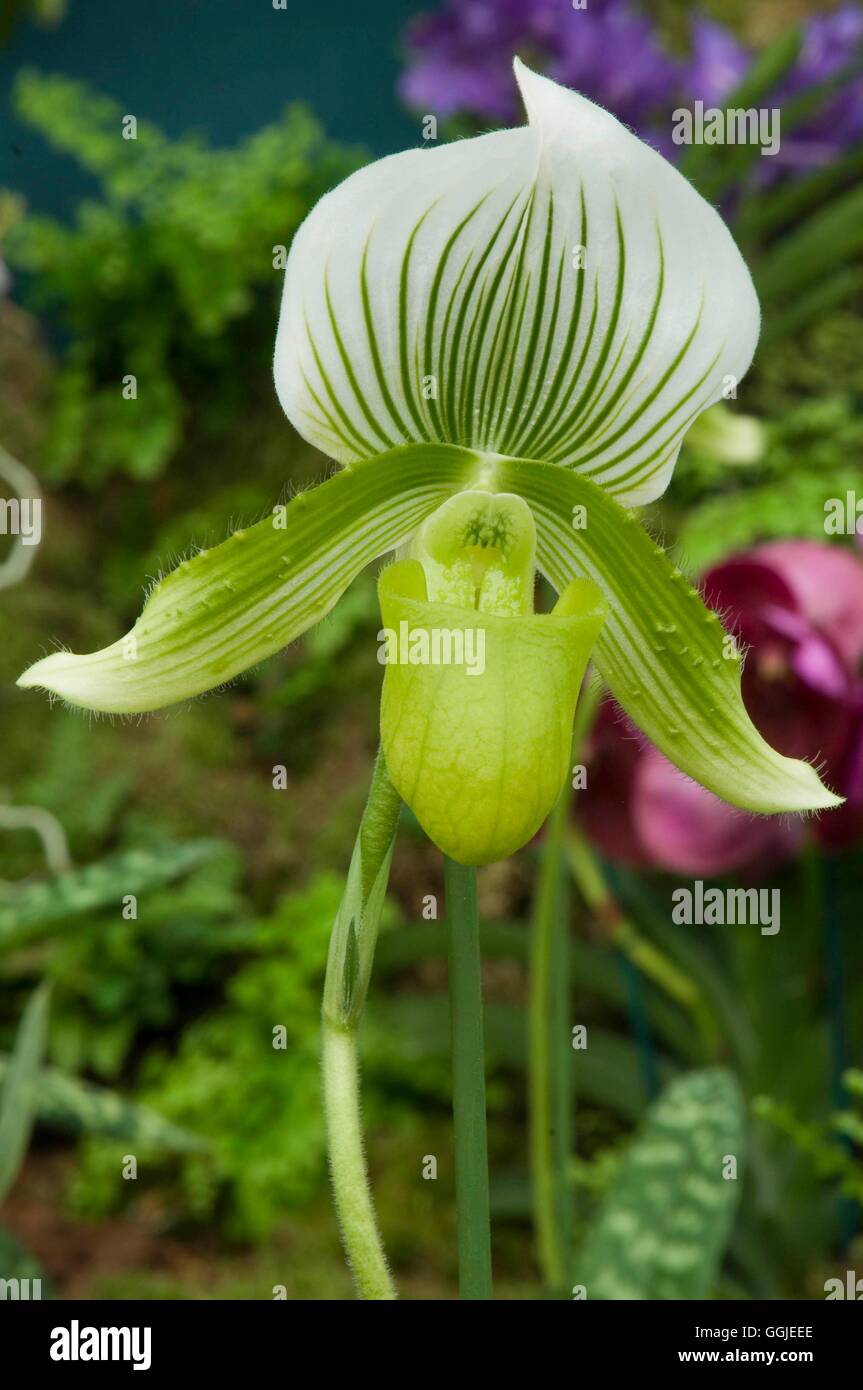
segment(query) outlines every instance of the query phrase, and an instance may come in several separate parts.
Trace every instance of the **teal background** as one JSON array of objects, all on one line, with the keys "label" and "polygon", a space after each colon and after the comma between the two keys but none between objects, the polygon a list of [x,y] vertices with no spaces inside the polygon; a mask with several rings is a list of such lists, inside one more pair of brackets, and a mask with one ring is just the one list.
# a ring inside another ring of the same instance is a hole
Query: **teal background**
[{"label": "teal background", "polygon": [[22,21],[0,56],[0,185],[22,192],[35,210],[62,214],[96,185],[67,158],[50,152],[39,135],[14,121],[9,110],[12,75],[22,66],[81,79],[122,103],[127,112],[158,123],[171,137],[193,128],[206,134],[214,145],[230,144],[270,122],[288,101],[307,101],[333,138],[364,144],[379,155],[420,142],[419,123],[401,108],[396,92],[401,38],[409,18],[424,7],[405,0],[323,0],[288,0],[288,10],[273,10],[271,0],[75,0],[57,29]]}]

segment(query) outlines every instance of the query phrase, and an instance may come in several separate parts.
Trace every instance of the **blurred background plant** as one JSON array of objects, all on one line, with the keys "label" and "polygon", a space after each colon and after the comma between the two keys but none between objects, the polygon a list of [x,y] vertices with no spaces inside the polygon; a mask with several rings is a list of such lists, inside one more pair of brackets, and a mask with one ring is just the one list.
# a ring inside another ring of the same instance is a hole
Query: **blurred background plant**
[{"label": "blurred background plant", "polygon": [[[133,139],[117,139],[124,113],[119,105],[72,80],[23,71],[16,80],[12,98],[19,117],[98,178],[100,193],[78,209],[73,228],[37,215],[24,216],[6,231],[6,254],[13,268],[29,274],[37,307],[53,314],[68,336],[62,368],[53,384],[49,426],[40,460],[43,475],[55,482],[70,478],[95,489],[117,471],[143,482],[162,475],[170,458],[232,446],[231,431],[251,414],[273,413],[268,377],[271,332],[286,244],[307,211],[327,189],[360,163],[360,154],[327,142],[312,115],[299,105],[233,149],[213,150],[198,136],[169,142],[156,127],[142,121]],[[117,389],[118,377],[141,380],[139,408],[128,409],[130,397]]]},{"label": "blurred background plant", "polygon": [[[327,940],[375,752],[378,678],[373,575],[362,575],[333,618],[221,695],[136,724],[92,723],[18,694],[13,679],[52,635],[83,651],[111,641],[138,612],[141,552],[154,576],[177,561],[190,536],[207,545],[320,474],[323,464],[280,415],[269,376],[283,247],[317,198],[365,157],[295,102],[227,145],[208,139],[232,94],[197,72],[201,133],[172,134],[171,95],[124,141],[122,82],[111,97],[84,82],[87,8],[72,6],[34,69],[31,22],[20,4],[3,64],[19,126],[85,170],[87,195],[46,212],[14,183],[0,193],[0,436],[9,495],[39,483],[45,531],[28,573],[3,590],[0,702],[5,737],[0,814],[0,1134],[13,1158],[0,1173],[0,1269],[40,1270],[60,1296],[269,1297],[278,1283],[293,1297],[351,1296],[327,1197],[318,1093],[318,1010]],[[786,4],[593,3],[577,12],[567,0],[454,0],[423,18],[406,2],[384,20],[390,48],[403,37],[405,103],[455,134],[518,119],[509,65],[512,50],[614,110],[671,156],[728,215],[752,265],[765,308],[764,343],[736,398],[701,419],[688,437],[672,490],[647,519],[726,612],[749,651],[745,690],[753,714],[786,751],[824,761],[849,804],[829,823],[753,822],[684,782],[602,702],[583,747],[588,784],[548,834],[515,861],[481,871],[497,1294],[531,1299],[555,1284],[532,1236],[528,1148],[530,944],[547,899],[536,887],[559,876],[569,932],[553,1075],[573,1139],[554,1156],[568,1286],[586,1281],[607,1297],[823,1297],[825,1280],[862,1258],[859,1070],[863,1053],[860,831],[863,799],[863,552],[853,526],[828,530],[829,504],[860,489],[863,285],[859,138],[863,121],[859,7]],[[452,1296],[455,1286],[443,888],[435,856],[404,817],[363,1038],[366,1112],[381,1220],[403,1292],[412,1297]],[[693,103],[782,106],[782,150],[773,162],[751,147],[675,147],[670,112]],[[671,888],[697,877],[709,884],[781,888],[781,932],[673,925]],[[710,1134],[735,1135],[741,1173],[715,1211],[698,1205],[698,1176]],[[614,1241],[618,1214],[645,1233],[636,1261]],[[352,46],[355,16],[342,4],[332,42]],[[573,1050],[571,1024],[587,1027],[589,1047]],[[421,1177],[428,1156],[438,1159],[437,1182]]]}]

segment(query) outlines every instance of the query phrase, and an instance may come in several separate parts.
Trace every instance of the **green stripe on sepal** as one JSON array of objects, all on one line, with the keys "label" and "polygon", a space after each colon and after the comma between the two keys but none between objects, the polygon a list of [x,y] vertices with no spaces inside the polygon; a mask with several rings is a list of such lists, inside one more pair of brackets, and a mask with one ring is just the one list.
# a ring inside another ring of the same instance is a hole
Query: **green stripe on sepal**
[{"label": "green stripe on sepal", "polygon": [[537,527],[539,564],[559,592],[575,577],[592,578],[605,593],[610,608],[592,657],[619,703],[660,750],[685,773],[731,804],[758,813],[798,812],[824,809],[841,804],[807,763],[781,756],[765,742],[749,718],[741,695],[741,658],[718,618],[637,520],[602,489],[578,474],[541,462],[501,459],[496,466],[496,486],[519,493],[532,507]]},{"label": "green stripe on sepal", "polygon": [[44,688],[76,706],[111,713],[144,713],[211,690],[278,651],[325,616],[363,566],[400,544],[435,509],[475,473],[479,455],[457,447],[416,445],[396,449],[344,470],[259,523],[183,563],[156,586],[131,632],[114,644],[87,657],[59,651],[34,664],[20,677],[19,686]]}]

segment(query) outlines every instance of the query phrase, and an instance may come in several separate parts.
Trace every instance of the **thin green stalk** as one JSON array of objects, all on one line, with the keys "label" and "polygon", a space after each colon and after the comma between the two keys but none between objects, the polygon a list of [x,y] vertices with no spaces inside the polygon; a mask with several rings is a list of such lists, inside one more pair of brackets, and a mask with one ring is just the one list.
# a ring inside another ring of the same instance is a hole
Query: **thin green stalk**
[{"label": "thin green stalk", "polygon": [[379,1301],[397,1298],[380,1238],[368,1178],[362,1135],[357,1034],[367,991],[401,803],[388,777],[383,757],[379,754],[369,796],[353,852],[345,890],[332,931],[323,996],[322,1059],[323,1084],[329,1158],[335,1200],[345,1251],[360,1297]]},{"label": "thin green stalk", "polygon": [[570,966],[566,920],[562,907],[562,854],[569,803],[568,794],[563,794],[548,822],[538,881],[531,937],[529,1020],[529,1108],[532,1199],[538,1258],[546,1287],[559,1291],[564,1286],[570,1201],[568,1170],[571,1129],[569,1080],[562,1067],[562,1048],[568,1040]]},{"label": "thin green stalk", "polygon": [[619,949],[650,979],[690,1014],[710,1055],[715,1052],[717,1040],[716,1026],[704,999],[697,987],[655,944],[645,938],[627,917],[607,884],[596,856],[588,840],[577,824],[572,824],[569,830],[567,847],[570,869],[584,901],[595,913],[610,941]]},{"label": "thin green stalk", "polygon": [[[566,829],[572,796],[570,779],[547,823],[536,893],[531,936],[529,1022],[529,1089],[531,1184],[537,1254],[546,1287],[561,1291],[566,1285],[568,1260],[572,1245],[572,1200],[569,1171],[572,1142],[572,1076],[570,1038],[571,955],[569,941],[565,865]],[[573,763],[578,759],[603,691],[602,681],[588,679],[577,706],[573,735]]]},{"label": "thin green stalk", "polygon": [[460,1298],[474,1300],[492,1299],[490,1221],[480,947],[475,868],[464,867],[445,857],[446,910],[449,935],[449,974],[452,1050],[454,1141]]}]

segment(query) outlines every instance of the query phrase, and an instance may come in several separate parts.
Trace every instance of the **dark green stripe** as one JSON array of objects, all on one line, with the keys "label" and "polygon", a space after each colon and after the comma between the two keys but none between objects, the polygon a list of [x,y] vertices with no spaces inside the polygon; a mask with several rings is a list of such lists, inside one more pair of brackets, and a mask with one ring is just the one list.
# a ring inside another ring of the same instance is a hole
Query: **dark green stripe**
[{"label": "dark green stripe", "polygon": [[[430,291],[425,321],[423,360],[423,376],[433,375],[439,384],[441,380],[441,374],[434,360],[434,331],[436,322],[439,297],[445,271],[451,254],[459,237],[490,195],[487,191],[457,226],[447,241],[437,267]],[[429,400],[427,404],[433,427],[441,438],[449,440],[449,432],[441,417],[437,401]],[[454,293],[457,288],[466,267],[467,261],[454,285]],[[451,296],[447,310],[447,320],[453,300]],[[443,332],[440,341],[443,346]]]},{"label": "dark green stripe", "polygon": [[406,443],[411,439],[411,431],[405,424],[395,405],[386,380],[379,351],[368,288],[366,269],[369,244],[368,238],[363,249],[360,271],[360,286],[364,320],[369,348],[380,394],[393,423]]},{"label": "dark green stripe", "polygon": [[626,276],[626,247],[619,207],[615,202],[615,215],[618,245],[618,262],[612,310],[601,348],[588,381],[567,416],[551,437],[544,440],[542,451],[545,457],[554,451],[562,436],[566,434],[572,422],[585,410],[593,395],[611,350],[619,322]]},{"label": "dark green stripe", "polygon": [[[547,429],[549,417],[553,411],[568,371],[570,357],[576,341],[582,313],[585,280],[587,275],[587,211],[582,183],[579,190],[580,216],[579,239],[576,244],[585,248],[585,268],[576,272],[578,277],[574,304],[570,319],[566,338],[549,392],[544,402],[540,414],[530,427],[526,436],[520,437],[518,445],[519,451],[527,456],[537,456],[536,437]],[[564,407],[578,379],[578,374],[586,354],[582,352],[578,369],[563,396]],[[588,343],[592,334],[592,326],[588,333]],[[566,244],[564,244],[564,260],[566,253]],[[595,294],[597,282],[595,278],[594,283]],[[594,322],[596,305],[594,302]]]}]

